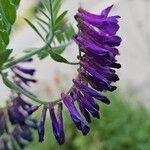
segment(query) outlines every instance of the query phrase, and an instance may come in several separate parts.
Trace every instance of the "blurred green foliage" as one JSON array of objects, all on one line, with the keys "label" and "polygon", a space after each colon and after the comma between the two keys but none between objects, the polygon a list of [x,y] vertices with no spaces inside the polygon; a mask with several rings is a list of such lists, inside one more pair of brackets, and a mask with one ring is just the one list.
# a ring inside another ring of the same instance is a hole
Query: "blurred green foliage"
[{"label": "blurred green foliage", "polygon": [[134,106],[130,103],[126,101],[123,97],[116,94],[110,95],[109,96],[112,102],[109,106],[101,104],[101,120],[94,120],[91,124],[91,132],[86,137],[82,136],[80,132],[76,129],[73,123],[70,118],[69,114],[65,112],[64,114],[64,118],[66,138],[66,142],[64,146],[59,146],[54,138],[51,127],[51,123],[49,118],[49,114],[47,114],[46,130],[45,139],[44,143],[40,144],[39,145],[38,140],[37,133],[34,133],[35,139],[33,143],[28,146],[27,150],[149,150],[150,148],[150,115],[148,110],[141,105]]}]

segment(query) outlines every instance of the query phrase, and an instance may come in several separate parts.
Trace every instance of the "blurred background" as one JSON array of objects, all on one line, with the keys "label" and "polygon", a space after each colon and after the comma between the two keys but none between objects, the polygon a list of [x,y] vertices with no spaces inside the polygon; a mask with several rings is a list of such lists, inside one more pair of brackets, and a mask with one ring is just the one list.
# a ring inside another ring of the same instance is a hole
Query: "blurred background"
[{"label": "blurred background", "polygon": [[[47,119],[46,138],[45,142],[42,144],[37,143],[37,135],[35,132],[35,142],[26,149],[30,150],[34,149],[39,150],[61,149],[70,150],[68,149],[82,150],[86,149],[91,150],[122,150],[126,149],[137,150],[150,150],[150,116],[149,112],[150,104],[150,71],[149,67],[150,63],[150,9],[149,11],[150,4],[150,0],[75,0],[71,1],[69,0],[64,0],[62,10],[69,10],[68,19],[71,24],[75,25],[74,15],[75,15],[79,6],[80,6],[94,13],[98,13],[107,6],[114,4],[112,14],[119,14],[121,17],[120,24],[121,28],[118,34],[122,37],[123,41],[120,50],[121,55],[117,58],[122,63],[122,67],[118,72],[121,80],[117,83],[118,89],[115,93],[109,95],[112,102],[110,106],[101,105],[101,120],[96,120],[91,125],[91,131],[88,136],[84,137],[76,130],[67,113],[65,116],[66,142],[65,146],[59,147],[53,137],[49,119]],[[37,86],[33,87],[33,92],[37,94],[39,97],[50,100],[59,97],[61,91],[66,91],[71,85],[71,79],[76,76],[76,68],[68,65],[56,63],[49,58],[41,61],[36,58],[32,65],[37,69],[36,77],[38,80]],[[22,51],[28,48],[42,46],[43,44],[40,38],[36,34],[25,22],[23,18],[27,18],[32,19],[33,9],[38,5],[38,0],[22,0],[18,12],[18,19],[12,32],[11,41],[9,47],[15,49],[14,55],[18,56]],[[77,47],[73,42],[67,49],[63,55],[72,61],[76,61]],[[4,98],[0,102],[3,103],[8,98],[9,90],[5,87],[1,86],[0,89],[0,96]],[[38,119],[39,114],[36,114]]]}]

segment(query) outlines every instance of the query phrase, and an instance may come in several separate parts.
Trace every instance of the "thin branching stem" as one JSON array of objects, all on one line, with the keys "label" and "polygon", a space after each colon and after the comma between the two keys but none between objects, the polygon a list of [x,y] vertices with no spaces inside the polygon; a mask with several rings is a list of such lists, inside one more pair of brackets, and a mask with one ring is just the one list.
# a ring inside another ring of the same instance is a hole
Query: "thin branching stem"
[{"label": "thin branching stem", "polygon": [[[5,66],[0,69],[3,70],[10,68],[19,63],[35,55],[40,52],[49,47],[51,49],[48,51],[52,51],[53,47],[52,49],[51,44],[53,40],[55,35],[54,24],[54,18],[53,13],[52,0],[48,0],[50,5],[49,6],[48,8],[50,13],[50,18],[51,30],[47,39],[47,42],[43,37],[42,40],[47,44],[41,48],[36,48],[31,50],[33,51],[27,53],[27,54],[24,55],[19,58],[12,61],[11,61],[5,65]],[[46,101],[41,100],[38,98],[32,95],[23,89],[13,82],[8,79],[6,74],[1,71],[0,74],[1,72],[2,77],[4,82],[8,82],[5,84],[10,88],[20,93],[21,93],[35,102],[40,103],[38,104],[49,105],[47,104],[52,103],[56,104],[63,100],[61,98],[53,101],[48,102]],[[69,62],[68,64],[74,65],[78,65],[80,63]],[[67,93],[69,94],[72,89],[72,86],[68,91]],[[81,51],[79,51],[79,57],[81,57]]]}]

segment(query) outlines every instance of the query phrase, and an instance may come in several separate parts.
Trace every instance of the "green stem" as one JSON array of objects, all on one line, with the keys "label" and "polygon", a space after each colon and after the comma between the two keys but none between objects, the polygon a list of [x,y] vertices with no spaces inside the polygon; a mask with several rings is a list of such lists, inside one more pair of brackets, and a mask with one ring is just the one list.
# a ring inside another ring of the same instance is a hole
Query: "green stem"
[{"label": "green stem", "polygon": [[52,35],[54,35],[54,18],[53,13],[52,0],[49,0],[50,4],[50,11],[51,19],[51,23]]},{"label": "green stem", "polygon": [[[52,49],[52,48],[50,44],[53,40],[55,32],[54,27],[54,20],[52,6],[52,0],[49,0],[50,4],[49,11],[50,11],[51,19],[51,32],[53,33],[49,34],[48,41],[45,41],[42,37],[43,41],[47,44],[45,46],[39,49],[35,49],[21,57],[8,63],[3,67],[0,69],[3,70],[10,68],[19,63],[35,55],[45,49],[49,47],[51,51]],[[24,95],[29,98],[35,102],[40,103],[38,104],[49,105],[47,104],[52,103],[56,104],[60,102],[62,100],[60,99],[56,99],[58,100],[48,102],[44,101],[42,101],[36,97],[30,94],[25,90],[20,87],[13,82],[11,81],[7,78],[7,74],[5,73],[0,72],[2,76],[3,80],[5,84],[6,85],[10,88]],[[73,65],[77,65],[80,63],[75,63],[71,62],[69,64]],[[72,88],[67,92],[68,94]],[[81,53],[80,54],[81,56]]]},{"label": "green stem", "polygon": [[[22,94],[30,99],[35,102],[40,104],[47,105],[51,103],[56,104],[62,101],[62,99],[61,98],[53,101],[47,102],[48,101],[43,101],[36,97],[32,95],[25,90],[20,87],[13,82],[8,79],[7,77],[7,73],[0,72],[0,73],[2,76],[3,81],[8,88],[9,86],[9,88],[14,90],[17,91],[17,92]],[[67,94],[69,94],[72,88],[72,87],[68,90]]]},{"label": "green stem", "polygon": [[42,48],[33,50],[29,53],[25,54],[25,55],[20,57],[20,58],[14,60],[8,63],[3,67],[0,69],[3,70],[10,68],[19,63],[33,56],[39,52],[40,52],[44,49]]},{"label": "green stem", "polygon": [[[56,104],[62,101],[61,97],[60,99],[58,99],[50,102]],[[69,94],[71,91],[73,87],[73,86],[68,90],[67,94]]]},{"label": "green stem", "polygon": [[14,90],[17,91],[17,92],[22,94],[29,98],[35,102],[37,102],[37,103],[46,105],[50,103],[51,102],[42,101],[36,97],[30,94],[25,90],[20,87],[13,82],[11,81],[7,78],[7,74],[5,73],[3,73],[1,72],[2,77],[3,81],[8,88],[9,86],[9,88]]}]

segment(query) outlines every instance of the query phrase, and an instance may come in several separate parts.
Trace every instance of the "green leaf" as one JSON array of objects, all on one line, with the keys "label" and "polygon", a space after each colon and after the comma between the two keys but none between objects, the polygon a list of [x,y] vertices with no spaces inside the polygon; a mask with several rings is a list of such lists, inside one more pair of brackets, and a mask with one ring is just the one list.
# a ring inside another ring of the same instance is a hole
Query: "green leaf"
[{"label": "green leaf", "polygon": [[53,4],[53,12],[54,16],[53,14],[55,20],[56,17],[57,19],[57,15],[61,7],[62,1],[63,0],[55,0]]},{"label": "green leaf", "polygon": [[52,59],[58,62],[67,63],[69,62],[65,59],[65,58],[58,54],[52,51],[49,52]]},{"label": "green leaf", "polygon": [[17,8],[20,2],[20,0],[11,0],[13,4],[14,4]]},{"label": "green leaf", "polygon": [[44,20],[43,19],[36,16],[35,17],[36,19],[48,27],[51,25],[49,24]]},{"label": "green leaf", "polygon": [[[51,52],[52,51],[58,54],[62,54],[67,46],[69,45],[67,44],[65,45],[64,45],[56,47],[51,48]],[[50,50],[50,48],[48,48],[38,53],[38,57],[41,59],[42,59],[46,58],[49,54],[48,50],[49,52]]]},{"label": "green leaf", "polygon": [[49,16],[41,9],[39,8],[36,9],[43,14],[48,20],[50,20]]},{"label": "green leaf", "polygon": [[9,43],[9,35],[11,30],[11,26],[12,26],[16,19],[16,10],[18,7],[20,0],[1,0],[0,3],[0,51],[3,51],[5,48],[6,50],[6,48]]},{"label": "green leaf", "polygon": [[0,28],[0,35],[4,43],[7,45],[9,44],[9,36],[7,32],[5,31],[7,30],[1,30]]},{"label": "green leaf", "polygon": [[45,9],[46,8],[49,12],[50,5],[49,7],[50,3],[49,5],[50,1],[51,0],[43,0],[41,3]]},{"label": "green leaf", "polygon": [[41,34],[38,30],[29,20],[25,18],[25,20],[30,26],[41,38],[41,40],[42,38],[44,42],[45,40]]},{"label": "green leaf", "polygon": [[74,64],[79,64],[77,63],[70,62],[60,55],[52,51],[49,51],[51,58],[56,61],[62,63],[76,65]]},{"label": "green leaf", "polygon": [[53,48],[53,51],[58,54],[62,54],[67,46],[69,45],[67,44],[65,45],[64,45]]},{"label": "green leaf", "polygon": [[15,22],[16,18],[16,9],[15,5],[10,2],[10,0],[1,0],[1,4],[4,12],[5,12],[5,16],[7,20],[10,24],[13,24]]},{"label": "green leaf", "polygon": [[0,52],[4,50],[5,48],[6,50],[6,46],[1,36],[0,37]]},{"label": "green leaf", "polygon": [[68,11],[65,11],[56,19],[55,24],[56,26],[64,19]]},{"label": "green leaf", "polygon": [[41,51],[40,53],[38,53],[39,60],[40,58],[41,60],[47,57],[49,54],[47,51],[48,50],[43,50],[45,51]]},{"label": "green leaf", "polygon": [[13,50],[4,50],[0,52],[0,67],[2,67],[2,66],[8,59],[12,51]]},{"label": "green leaf", "polygon": [[55,36],[59,43],[63,43],[61,42],[65,43],[69,41],[70,41],[73,36],[75,32],[73,27],[71,26],[72,25],[68,26],[66,24],[65,29],[62,30],[64,31],[60,31],[55,34]]},{"label": "green leaf", "polygon": [[37,22],[38,24],[43,30],[47,35],[48,33],[48,32],[44,25],[42,24],[40,23],[42,22]]}]

